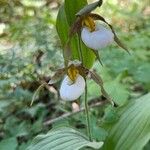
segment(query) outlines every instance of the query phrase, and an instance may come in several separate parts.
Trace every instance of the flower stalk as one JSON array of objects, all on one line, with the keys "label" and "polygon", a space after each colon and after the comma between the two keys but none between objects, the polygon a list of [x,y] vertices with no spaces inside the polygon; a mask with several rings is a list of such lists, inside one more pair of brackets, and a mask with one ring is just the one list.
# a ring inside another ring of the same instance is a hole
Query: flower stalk
[{"label": "flower stalk", "polygon": [[80,60],[83,64],[83,57],[81,49],[81,41],[79,33],[78,36],[78,51],[80,58]]},{"label": "flower stalk", "polygon": [[88,136],[90,141],[92,141],[92,136],[90,122],[90,118],[88,105],[87,98],[87,83],[85,78],[85,97],[84,102],[85,108],[85,112],[87,124],[87,130]]}]

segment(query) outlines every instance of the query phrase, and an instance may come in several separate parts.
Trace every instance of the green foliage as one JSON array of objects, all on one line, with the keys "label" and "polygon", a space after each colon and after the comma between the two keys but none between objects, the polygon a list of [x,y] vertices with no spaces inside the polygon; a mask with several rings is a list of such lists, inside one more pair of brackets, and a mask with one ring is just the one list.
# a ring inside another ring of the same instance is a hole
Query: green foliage
[{"label": "green foliage", "polygon": [[0,142],[0,149],[3,150],[10,150],[11,147],[11,150],[16,150],[18,143],[17,145],[17,141],[15,137],[11,137],[13,138],[9,138],[4,140]]},{"label": "green foliage", "polygon": [[78,150],[84,147],[91,147],[97,149],[99,149],[103,144],[103,142],[91,142],[87,139],[89,138],[85,136],[79,132],[73,129],[69,128],[60,128],[51,131],[45,135],[38,135],[33,141],[31,145],[31,146],[28,147],[27,150],[38,150],[36,149],[43,150],[51,149],[56,150],[61,150],[59,149],[68,150],[72,149],[74,150]]},{"label": "green foliage", "polygon": [[76,16],[77,12],[81,9],[86,5],[87,5],[87,0],[81,0],[83,1],[78,0],[74,0],[70,1],[71,0],[65,0],[64,6],[65,4],[65,10],[67,21],[70,27],[72,24],[73,24],[76,18]]},{"label": "green foliage", "polygon": [[121,84],[118,78],[117,78],[112,81],[106,82],[104,87],[105,87],[106,90],[112,98],[117,105],[122,106],[126,103],[128,98],[129,94],[128,90],[127,90],[125,85]]},{"label": "green foliage", "polygon": [[132,101],[124,108],[119,111],[120,118],[117,123],[113,125],[109,131],[108,138],[107,136],[106,141],[104,145],[104,149],[107,150],[124,150],[128,149],[133,150],[142,150],[142,149],[150,139],[150,108],[150,94],[148,94],[134,101]]}]

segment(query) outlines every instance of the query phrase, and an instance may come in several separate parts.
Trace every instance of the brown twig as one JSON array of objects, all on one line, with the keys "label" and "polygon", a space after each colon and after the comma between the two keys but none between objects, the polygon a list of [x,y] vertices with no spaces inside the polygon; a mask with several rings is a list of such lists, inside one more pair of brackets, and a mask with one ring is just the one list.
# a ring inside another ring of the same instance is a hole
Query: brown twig
[{"label": "brown twig", "polygon": [[[82,109],[73,112],[69,112],[62,115],[56,118],[48,120],[43,123],[44,126],[47,126],[53,123],[61,120],[76,114],[84,111],[86,109],[84,108],[80,108]],[[110,102],[107,100],[104,101],[101,101],[94,104],[91,104],[89,107],[90,109],[93,108],[100,106],[102,106]]]}]

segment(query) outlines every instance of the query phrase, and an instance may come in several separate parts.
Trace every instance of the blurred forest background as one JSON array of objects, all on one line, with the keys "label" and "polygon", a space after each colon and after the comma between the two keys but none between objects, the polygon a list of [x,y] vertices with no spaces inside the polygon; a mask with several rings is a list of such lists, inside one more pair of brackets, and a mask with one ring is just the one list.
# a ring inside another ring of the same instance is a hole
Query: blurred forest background
[{"label": "blurred forest background", "polygon": [[[35,96],[35,101],[31,107],[30,104],[35,91],[43,83],[49,81],[55,70],[63,65],[62,49],[55,27],[56,19],[59,6],[64,2],[61,0],[0,0],[0,150],[24,150],[30,143],[33,137],[42,132],[46,132],[53,127],[63,124],[71,125],[84,131],[85,123],[82,113],[73,116],[64,120],[51,124],[46,122],[72,110],[71,104],[65,103],[60,100],[58,92],[60,82],[49,87],[45,87]],[[131,55],[130,55],[123,51],[117,46],[115,44],[102,50],[100,54],[104,66],[102,66],[97,62],[94,66],[94,70],[98,72],[102,77],[104,81],[106,89],[115,100],[119,107],[123,107],[126,103],[126,102],[139,97],[149,92],[150,90],[150,37],[150,9],[149,0],[106,0],[100,9],[95,10],[105,17],[107,21],[111,23],[118,35],[131,51]],[[100,121],[106,121],[108,122],[116,119],[115,110],[109,107],[106,109],[92,109],[91,113],[92,119],[93,136],[98,140],[101,140],[98,138],[105,138],[106,134],[104,130],[100,126]],[[103,96],[99,97],[99,89],[97,85],[91,81],[88,81],[88,95],[89,105],[103,99]],[[150,149],[150,143],[144,149]]]}]

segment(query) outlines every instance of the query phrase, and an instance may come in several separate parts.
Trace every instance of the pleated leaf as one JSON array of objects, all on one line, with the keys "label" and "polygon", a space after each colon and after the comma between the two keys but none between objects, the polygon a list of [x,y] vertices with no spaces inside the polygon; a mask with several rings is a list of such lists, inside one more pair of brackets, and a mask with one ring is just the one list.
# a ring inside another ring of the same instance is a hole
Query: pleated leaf
[{"label": "pleated leaf", "polygon": [[150,139],[150,93],[136,100],[131,102],[121,111],[120,112],[120,116],[121,116],[118,122],[110,129],[108,137],[104,145],[103,150],[142,150],[142,149]]},{"label": "pleated leaf", "polygon": [[103,142],[90,142],[87,137],[82,134],[79,132],[71,128],[59,128],[61,129],[54,130],[44,135],[39,135],[35,138],[31,144],[27,149],[28,150],[78,150],[84,147],[90,147],[95,149],[99,149],[103,144]]}]

